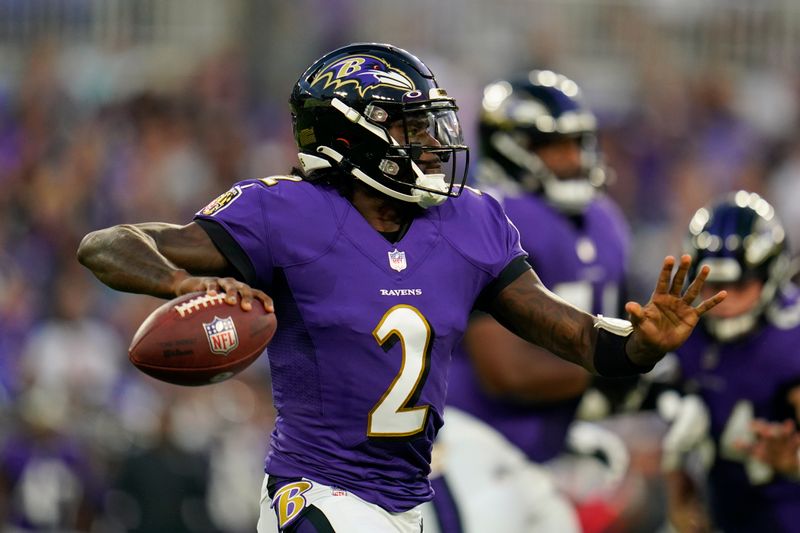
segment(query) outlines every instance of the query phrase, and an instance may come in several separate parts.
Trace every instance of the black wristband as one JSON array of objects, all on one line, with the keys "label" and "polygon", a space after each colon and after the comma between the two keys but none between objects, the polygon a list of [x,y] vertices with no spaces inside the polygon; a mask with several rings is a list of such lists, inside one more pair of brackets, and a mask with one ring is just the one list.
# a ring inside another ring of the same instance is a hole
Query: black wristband
[{"label": "black wristband", "polygon": [[623,336],[615,334],[602,328],[598,328],[598,332],[593,359],[594,367],[599,375],[605,377],[627,377],[649,372],[655,365],[644,367],[633,362],[627,357],[626,346],[631,335]]}]

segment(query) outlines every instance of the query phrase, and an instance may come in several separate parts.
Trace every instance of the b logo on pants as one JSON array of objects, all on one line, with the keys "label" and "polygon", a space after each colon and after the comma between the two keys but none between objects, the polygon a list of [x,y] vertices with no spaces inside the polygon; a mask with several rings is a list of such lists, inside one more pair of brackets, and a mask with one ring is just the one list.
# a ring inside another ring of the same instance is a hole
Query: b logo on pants
[{"label": "b logo on pants", "polygon": [[303,510],[307,504],[307,502],[303,494],[312,488],[312,484],[307,481],[298,481],[286,485],[282,487],[276,492],[271,505],[276,509],[280,528],[282,529],[294,520]]}]

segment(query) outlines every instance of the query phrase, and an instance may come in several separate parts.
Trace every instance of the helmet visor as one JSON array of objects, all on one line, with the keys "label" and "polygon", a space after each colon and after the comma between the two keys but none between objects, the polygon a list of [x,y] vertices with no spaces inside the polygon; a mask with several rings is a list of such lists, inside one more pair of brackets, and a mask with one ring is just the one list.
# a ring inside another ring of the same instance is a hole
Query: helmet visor
[{"label": "helmet visor", "polygon": [[[397,144],[391,146],[387,153],[388,164],[382,169],[389,180],[409,185],[416,189],[448,196],[458,196],[465,181],[468,167],[468,149],[464,144],[462,132],[454,107],[450,105],[445,107],[432,106],[405,113],[389,126],[389,133]],[[431,179],[419,179],[421,173],[427,175]]]}]

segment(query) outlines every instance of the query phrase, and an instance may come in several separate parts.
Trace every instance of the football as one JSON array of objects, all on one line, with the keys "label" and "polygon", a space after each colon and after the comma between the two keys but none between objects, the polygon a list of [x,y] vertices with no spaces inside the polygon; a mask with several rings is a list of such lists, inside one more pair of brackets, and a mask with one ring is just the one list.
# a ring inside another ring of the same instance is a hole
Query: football
[{"label": "football", "polygon": [[141,371],[159,380],[177,385],[196,386],[220,382],[226,380],[250,365],[262,353],[276,331],[277,323],[275,315],[264,310],[259,301],[254,300],[251,311],[243,310],[238,301],[234,306],[225,302],[225,294],[210,295],[203,292],[195,292],[178,297],[164,304],[151,313],[138,329],[129,347],[129,360]]}]

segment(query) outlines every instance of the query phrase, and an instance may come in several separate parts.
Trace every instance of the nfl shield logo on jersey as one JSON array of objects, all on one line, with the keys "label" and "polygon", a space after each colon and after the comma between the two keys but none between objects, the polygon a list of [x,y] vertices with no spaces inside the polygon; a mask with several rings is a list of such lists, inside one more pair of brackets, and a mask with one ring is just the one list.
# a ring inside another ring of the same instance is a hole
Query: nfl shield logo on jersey
[{"label": "nfl shield logo on jersey", "polygon": [[389,263],[391,268],[399,272],[403,270],[407,267],[405,252],[396,250],[388,252]]},{"label": "nfl shield logo on jersey", "polygon": [[239,345],[238,337],[234,323],[231,317],[221,318],[215,316],[212,322],[203,324],[209,343],[210,348],[213,353],[221,355],[227,355]]}]

